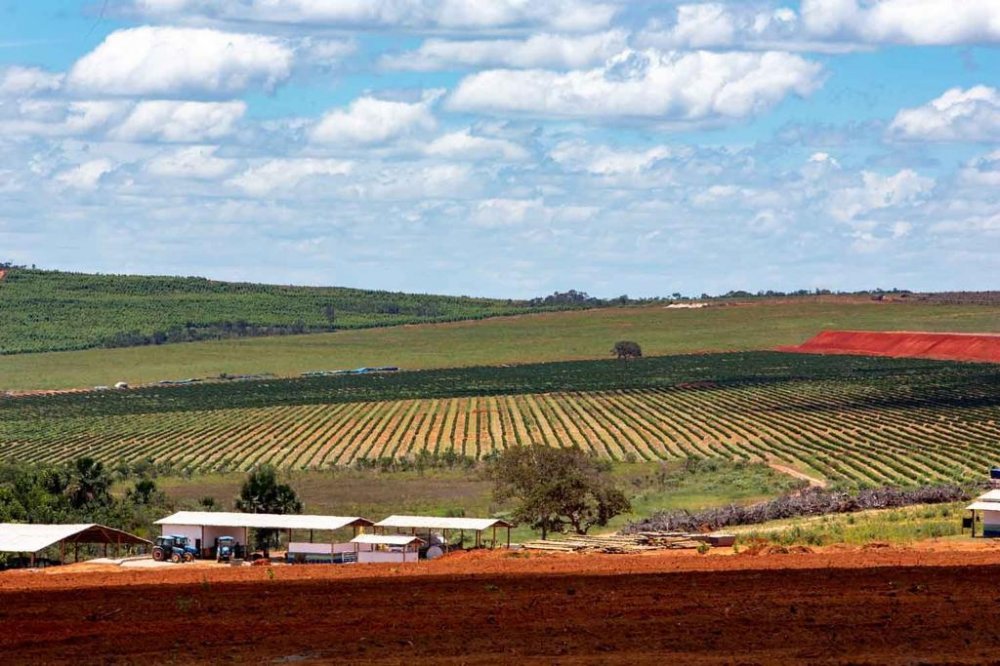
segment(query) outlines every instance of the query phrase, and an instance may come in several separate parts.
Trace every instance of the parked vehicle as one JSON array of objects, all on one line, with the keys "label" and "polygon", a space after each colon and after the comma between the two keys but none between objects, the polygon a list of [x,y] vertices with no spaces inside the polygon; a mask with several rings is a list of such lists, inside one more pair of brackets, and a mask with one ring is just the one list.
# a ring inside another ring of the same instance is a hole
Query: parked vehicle
[{"label": "parked vehicle", "polygon": [[182,562],[191,562],[197,557],[198,553],[197,549],[191,544],[186,536],[180,535],[164,535],[157,538],[152,553],[153,559],[157,561],[170,561],[175,563]]},{"label": "parked vehicle", "polygon": [[228,562],[239,556],[238,552],[239,548],[238,544],[235,538],[231,536],[221,536],[216,538],[215,543],[215,549],[216,561],[220,562],[224,561]]}]

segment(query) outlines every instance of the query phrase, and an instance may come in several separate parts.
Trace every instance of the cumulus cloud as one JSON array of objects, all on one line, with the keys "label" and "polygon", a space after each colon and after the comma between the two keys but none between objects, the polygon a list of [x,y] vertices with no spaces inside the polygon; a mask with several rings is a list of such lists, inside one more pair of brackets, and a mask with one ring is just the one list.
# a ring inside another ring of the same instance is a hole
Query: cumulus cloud
[{"label": "cumulus cloud", "polygon": [[74,136],[103,133],[115,123],[121,120],[132,106],[131,102],[113,101],[85,101],[65,102],[28,99],[11,108],[12,115],[0,120],[0,129],[5,134],[11,136],[46,136],[51,137]]},{"label": "cumulus cloud", "polygon": [[254,166],[228,181],[252,196],[277,195],[290,195],[301,183],[314,178],[342,176],[351,173],[353,166],[352,162],[339,160],[306,158],[296,158],[294,159],[273,159]]},{"label": "cumulus cloud", "polygon": [[98,186],[103,176],[113,171],[115,167],[114,163],[107,159],[97,159],[86,162],[56,175],[55,180],[66,187],[82,190],[93,190]]},{"label": "cumulus cloud", "polygon": [[146,171],[155,176],[170,178],[188,178],[202,180],[214,180],[229,174],[235,167],[235,161],[214,156],[219,146],[203,146],[188,147],[156,156],[148,161],[145,166]]},{"label": "cumulus cloud", "polygon": [[584,171],[593,175],[608,176],[627,174],[635,175],[649,169],[659,162],[676,154],[668,146],[656,146],[643,150],[631,150],[617,149],[601,145],[594,145],[579,140],[560,142],[549,153],[550,157],[567,171]]},{"label": "cumulus cloud", "polygon": [[357,27],[371,27],[415,29],[475,30],[516,29],[546,27],[563,31],[581,31],[599,29],[607,25],[618,11],[613,3],[594,0],[276,0],[244,0],[237,2],[222,0],[133,0],[133,8],[139,13],[160,18],[188,17],[194,14],[217,20],[248,21]]},{"label": "cumulus cloud", "polygon": [[110,133],[111,139],[133,141],[154,139],[169,142],[198,142],[217,139],[232,133],[236,124],[246,111],[246,104],[241,101],[215,103],[183,101],[155,100],[137,103],[123,123]]},{"label": "cumulus cloud", "polygon": [[62,86],[64,75],[60,73],[54,73],[35,67],[9,66],[0,70],[0,97],[28,97],[43,93],[58,91]]},{"label": "cumulus cloud", "polygon": [[877,173],[866,171],[861,172],[861,186],[842,189],[831,193],[829,210],[833,217],[842,221],[850,221],[872,211],[915,204],[933,189],[935,183],[933,179],[922,176],[910,169],[904,169],[891,176],[884,176]]},{"label": "cumulus cloud", "polygon": [[435,128],[436,122],[429,106],[437,96],[430,96],[419,102],[413,103],[378,99],[373,97],[364,97],[354,100],[347,109],[337,109],[326,114],[312,130],[311,137],[314,142],[325,144],[374,144],[381,143],[420,131],[428,131]]},{"label": "cumulus cloud", "polygon": [[621,30],[612,30],[596,34],[573,36],[541,33],[522,40],[506,39],[484,40],[453,40],[431,39],[425,41],[414,51],[382,58],[382,65],[390,69],[424,71],[471,67],[496,66],[515,68],[580,68],[602,63],[625,48],[628,34]]},{"label": "cumulus cloud", "polygon": [[870,43],[935,45],[994,42],[1000,39],[1000,5],[994,0],[963,0],[959,2],[946,2],[939,0],[878,0],[861,3],[856,0],[803,0],[801,4],[801,19],[807,33],[818,38],[856,40]]},{"label": "cumulus cloud", "polygon": [[889,128],[890,135],[900,139],[935,141],[973,141],[996,142],[1000,136],[1000,90],[987,86],[976,86],[966,90],[955,88],[946,91],[943,95],[920,107],[902,110],[896,115]]},{"label": "cumulus cloud", "polygon": [[260,35],[223,32],[211,29],[145,26],[113,32],[96,48],[76,62],[69,72],[68,83],[76,91],[116,95],[166,95],[191,92],[213,95],[233,94],[257,86],[269,91],[290,76],[294,57],[292,49],[275,38]]},{"label": "cumulus cloud", "polygon": [[687,53],[662,53],[654,50],[638,51],[629,50],[611,59],[601,68],[563,73],[544,70],[488,70],[464,78],[448,101],[448,106],[457,111],[509,112],[558,117],[629,118],[690,121],[742,118],[768,109],[790,94],[808,95],[820,85],[821,66],[791,54],[776,52],[752,53],[735,52],[717,53],[702,51]]},{"label": "cumulus cloud", "polygon": [[477,136],[472,134],[467,130],[445,134],[435,139],[427,145],[424,152],[429,156],[456,159],[478,160],[487,159],[497,159],[511,161],[517,161],[527,159],[529,155],[528,151],[520,145],[504,139]]}]

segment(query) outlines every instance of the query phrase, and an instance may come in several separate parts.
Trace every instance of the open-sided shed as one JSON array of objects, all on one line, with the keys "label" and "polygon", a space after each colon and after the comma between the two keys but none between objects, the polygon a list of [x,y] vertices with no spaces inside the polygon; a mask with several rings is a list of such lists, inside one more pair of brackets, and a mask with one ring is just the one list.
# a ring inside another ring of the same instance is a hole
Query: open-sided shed
[{"label": "open-sided shed", "polygon": [[30,556],[30,563],[34,565],[37,554],[49,548],[59,546],[59,562],[65,562],[67,544],[73,545],[75,561],[79,559],[79,544],[95,544],[104,546],[104,555],[108,555],[109,546],[115,546],[116,554],[120,554],[124,546],[150,546],[151,542],[135,535],[113,528],[97,524],[56,524],[52,525],[38,524],[0,523],[0,552],[24,554]]},{"label": "open-sided shed", "polygon": [[405,535],[361,534],[352,539],[351,543],[357,548],[357,563],[370,563],[393,562],[398,563],[417,562],[419,558],[419,549],[424,540],[416,536]]},{"label": "open-sided shed", "polygon": [[970,522],[973,538],[977,535],[977,524],[982,526],[981,537],[1000,538],[1000,489],[988,491],[965,508],[972,514]]},{"label": "open-sided shed", "polygon": [[[256,513],[182,511],[157,521],[164,535],[173,534],[184,535],[207,557],[212,557],[216,537],[233,536],[239,545],[244,547],[248,544],[249,529],[273,529],[287,532],[291,552],[297,544],[292,539],[293,531],[309,532],[309,543],[314,543],[315,532],[334,532],[350,528],[356,537],[359,530],[373,525],[373,521],[360,517],[349,517],[314,515],[288,515]],[[353,551],[354,547],[347,543],[328,543],[331,553]],[[313,552],[315,548],[304,551]]]},{"label": "open-sided shed", "polygon": [[408,531],[411,535],[426,534],[428,543],[433,543],[431,536],[432,532],[440,532],[446,545],[449,543],[449,535],[458,532],[464,541],[464,532],[472,532],[475,536],[475,547],[484,546],[483,534],[488,532],[491,537],[489,541],[490,547],[497,547],[497,528],[506,528],[506,546],[510,547],[510,534],[511,524],[501,519],[487,518],[442,517],[426,516],[393,515],[375,524],[376,531],[381,534],[387,534],[393,531]]}]

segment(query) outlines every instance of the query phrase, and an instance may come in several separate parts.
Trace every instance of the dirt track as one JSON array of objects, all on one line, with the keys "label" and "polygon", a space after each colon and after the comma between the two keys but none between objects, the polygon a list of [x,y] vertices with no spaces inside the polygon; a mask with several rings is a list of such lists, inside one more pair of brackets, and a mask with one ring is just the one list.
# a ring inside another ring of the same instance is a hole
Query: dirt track
[{"label": "dirt track", "polygon": [[283,567],[234,570],[183,566],[167,571],[102,571],[0,574],[0,650],[4,663],[95,662],[264,662],[284,660],[397,663],[429,660],[452,663],[537,662],[546,663],[649,663],[672,656],[676,663],[787,663],[791,662],[912,663],[983,663],[995,660],[1000,639],[1000,549],[949,552],[885,549],[792,555],[708,556],[691,555],[547,557],[460,556],[410,567]]}]

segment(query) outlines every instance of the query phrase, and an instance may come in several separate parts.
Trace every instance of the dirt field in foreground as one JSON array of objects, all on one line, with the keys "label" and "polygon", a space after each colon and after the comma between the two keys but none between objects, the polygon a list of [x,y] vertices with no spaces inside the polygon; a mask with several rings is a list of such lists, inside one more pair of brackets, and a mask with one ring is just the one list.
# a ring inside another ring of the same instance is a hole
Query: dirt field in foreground
[{"label": "dirt field in foreground", "polygon": [[739,555],[672,553],[632,556],[513,556],[506,554],[461,554],[430,563],[402,566],[231,568],[195,565],[145,571],[85,565],[34,573],[0,573],[0,660],[4,663],[102,662],[151,663],[337,662],[342,663],[661,663],[668,657],[675,663],[996,663],[1000,636],[1000,551],[997,547],[932,545],[909,549],[831,549],[815,554]]}]

